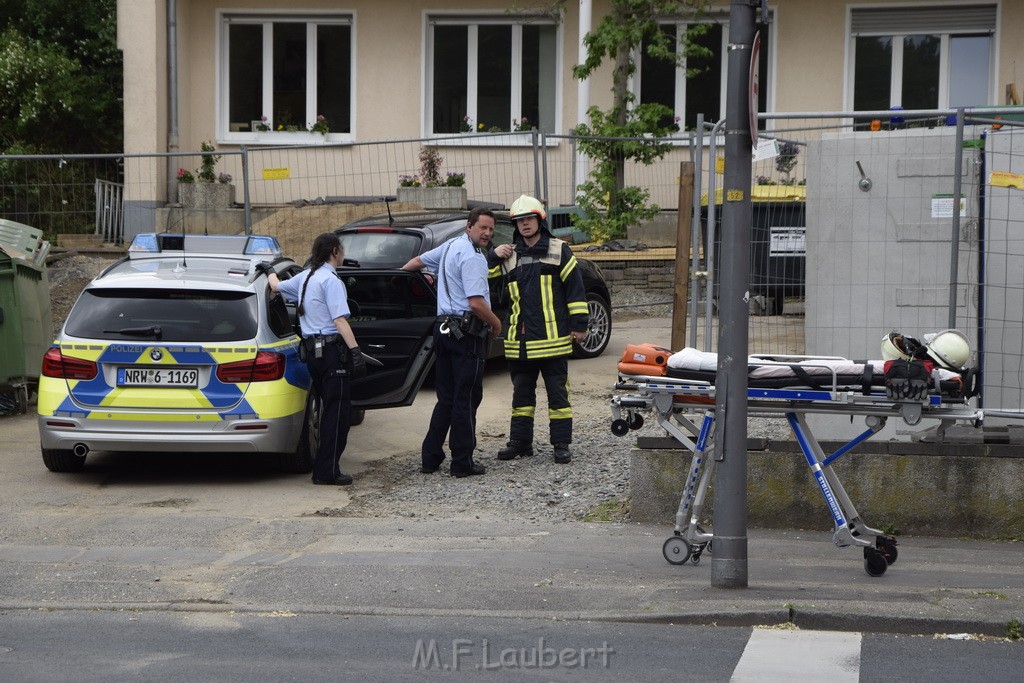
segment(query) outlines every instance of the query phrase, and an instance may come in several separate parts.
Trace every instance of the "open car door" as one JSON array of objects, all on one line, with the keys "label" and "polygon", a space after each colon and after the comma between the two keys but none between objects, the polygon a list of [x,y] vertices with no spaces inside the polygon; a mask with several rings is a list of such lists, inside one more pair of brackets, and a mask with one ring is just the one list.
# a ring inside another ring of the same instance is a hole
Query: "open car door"
[{"label": "open car door", "polygon": [[378,365],[368,361],[366,377],[353,381],[351,395],[354,408],[372,409],[411,405],[434,361],[433,342],[433,329],[436,318],[436,296],[434,290],[421,273],[390,269],[341,268],[338,272],[347,289],[351,314],[349,321],[362,351],[382,364]]},{"label": "open car door", "polygon": [[[351,395],[354,410],[384,408],[411,405],[433,364],[433,329],[436,318],[436,296],[433,288],[421,273],[391,269],[343,268],[338,269],[338,276],[346,285],[350,315],[349,321],[362,351],[380,363],[367,361],[367,376],[352,382]],[[302,271],[296,264],[282,273],[286,279]],[[296,302],[287,302],[287,312],[294,325]],[[354,423],[361,422],[361,416]]]}]

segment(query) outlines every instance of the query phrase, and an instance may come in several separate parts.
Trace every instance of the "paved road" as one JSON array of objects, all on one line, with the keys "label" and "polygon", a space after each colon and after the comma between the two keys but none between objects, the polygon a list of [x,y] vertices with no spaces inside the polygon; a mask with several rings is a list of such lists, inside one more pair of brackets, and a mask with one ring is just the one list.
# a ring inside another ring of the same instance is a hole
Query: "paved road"
[{"label": "paved road", "polygon": [[277,612],[270,613],[44,612],[0,612],[7,633],[0,635],[0,667],[7,681],[92,682],[192,680],[217,681],[408,681],[431,680],[746,681],[925,681],[1019,681],[1021,645],[995,641],[967,641],[842,632],[554,621],[442,617],[344,617]]},{"label": "paved road", "polygon": [[[697,565],[671,566],[660,555],[668,525],[549,523],[494,520],[359,519],[324,513],[345,507],[344,489],[310,486],[305,477],[285,476],[241,458],[188,454],[154,457],[102,456],[81,475],[50,474],[42,467],[34,419],[25,416],[0,418],[0,668],[24,680],[71,679],[56,663],[81,660],[86,674],[75,680],[164,678],[177,665],[201,678],[240,680],[247,652],[277,654],[305,680],[313,678],[307,653],[337,654],[324,678],[371,678],[368,662],[385,661],[385,679],[403,679],[417,638],[466,638],[475,643],[496,632],[503,647],[521,646],[548,632],[575,647],[598,647],[594,637],[609,628],[620,634],[624,661],[640,662],[628,677],[721,680],[744,673],[738,665],[751,642],[748,631],[723,627],[791,623],[804,630],[915,633],[929,636],[909,643],[920,664],[883,666],[894,650],[907,640],[860,641],[861,680],[915,679],[932,655],[941,675],[916,680],[967,680],[959,666],[977,651],[995,680],[1001,679],[1003,654],[1024,661],[1020,643],[998,643],[1008,649],[992,655],[977,642],[924,646],[933,634],[1003,634],[1024,619],[1024,554],[1020,544],[951,539],[903,538],[898,562],[881,579],[867,577],[856,549],[835,549],[827,532],[750,530],[750,587],[730,590],[710,588],[712,556]],[[418,449],[419,434],[401,426],[423,418],[433,402],[426,399],[403,411],[377,411],[352,433],[354,453]],[[574,364],[575,385],[595,395],[608,391],[614,372],[608,369],[626,341],[666,342],[647,320],[632,330],[622,325],[606,357]],[[481,420],[505,424],[506,376],[492,370]],[[678,625],[718,624],[718,637],[696,638],[697,650]],[[349,660],[344,644],[370,634]],[[183,653],[195,654],[197,670],[181,660]],[[268,661],[266,680],[283,670]],[[401,641],[392,652],[382,652],[392,638]],[[716,664],[717,647],[730,654]]]}]

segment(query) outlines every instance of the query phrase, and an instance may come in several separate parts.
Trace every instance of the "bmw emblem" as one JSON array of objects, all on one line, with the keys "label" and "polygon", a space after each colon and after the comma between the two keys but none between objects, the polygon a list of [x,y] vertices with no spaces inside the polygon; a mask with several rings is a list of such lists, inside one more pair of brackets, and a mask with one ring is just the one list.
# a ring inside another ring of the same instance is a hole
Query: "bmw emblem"
[{"label": "bmw emblem", "polygon": [[158,348],[153,348],[150,352],[150,356],[153,361],[158,362],[160,361],[163,355],[162,351]]}]

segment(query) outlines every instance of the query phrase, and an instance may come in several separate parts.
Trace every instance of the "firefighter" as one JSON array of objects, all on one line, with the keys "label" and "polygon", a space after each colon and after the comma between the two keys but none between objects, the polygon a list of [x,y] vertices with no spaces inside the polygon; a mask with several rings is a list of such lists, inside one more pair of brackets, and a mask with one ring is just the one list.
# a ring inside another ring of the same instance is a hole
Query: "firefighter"
[{"label": "firefighter", "polygon": [[516,229],[512,243],[493,248],[488,256],[489,276],[503,278],[510,310],[509,327],[504,344],[506,357],[513,386],[512,413],[508,443],[496,453],[499,460],[510,460],[516,457],[533,455],[533,438],[538,374],[543,377],[547,395],[550,439],[555,463],[571,462],[572,410],[569,398],[568,361],[574,343],[582,342],[588,334],[589,314],[582,277],[577,267],[577,261],[567,243],[551,236],[544,207],[536,198],[524,195],[513,201],[510,214]]}]

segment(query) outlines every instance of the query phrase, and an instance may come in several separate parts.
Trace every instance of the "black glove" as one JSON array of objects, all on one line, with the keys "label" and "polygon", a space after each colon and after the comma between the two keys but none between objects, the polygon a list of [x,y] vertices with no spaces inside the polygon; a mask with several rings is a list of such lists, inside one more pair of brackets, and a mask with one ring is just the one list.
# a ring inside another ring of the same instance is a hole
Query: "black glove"
[{"label": "black glove", "polygon": [[257,263],[254,267],[255,272],[259,274],[269,275],[270,273],[275,272],[273,267],[271,263],[264,261]]},{"label": "black glove", "polygon": [[925,398],[928,394],[930,379],[930,369],[927,363],[914,360],[894,360],[886,363],[885,372],[885,383],[887,397],[893,400],[919,400]]},{"label": "black glove", "polygon": [[349,349],[350,375],[351,379],[358,379],[364,377],[367,371],[366,366],[366,361],[360,348],[357,346]]}]

